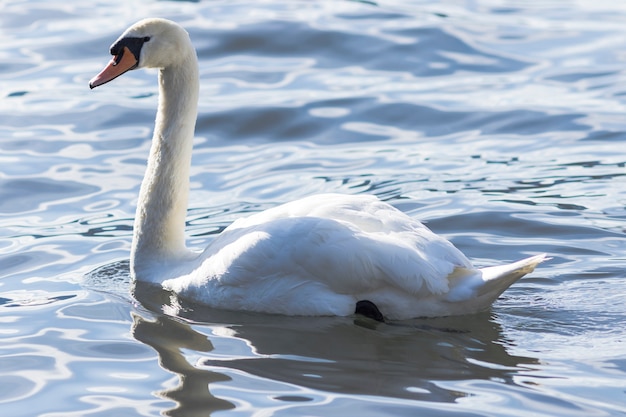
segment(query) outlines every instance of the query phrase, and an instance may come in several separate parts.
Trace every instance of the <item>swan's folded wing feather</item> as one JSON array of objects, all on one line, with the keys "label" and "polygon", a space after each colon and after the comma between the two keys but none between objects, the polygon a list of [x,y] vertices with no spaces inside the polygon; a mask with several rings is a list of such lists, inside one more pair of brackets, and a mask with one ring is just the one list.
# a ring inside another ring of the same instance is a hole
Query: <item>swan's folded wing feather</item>
[{"label": "swan's folded wing feather", "polygon": [[448,290],[447,276],[456,268],[468,264],[466,258],[447,241],[431,233],[428,229],[415,231],[391,232],[365,232],[348,223],[337,220],[317,217],[285,217],[246,227],[227,229],[206,251],[212,254],[207,257],[197,272],[205,277],[219,280],[222,285],[244,286],[259,280],[273,280],[284,278],[316,281],[324,284],[334,291],[340,293],[362,293],[390,285],[415,294],[425,291],[429,293],[442,293]]}]

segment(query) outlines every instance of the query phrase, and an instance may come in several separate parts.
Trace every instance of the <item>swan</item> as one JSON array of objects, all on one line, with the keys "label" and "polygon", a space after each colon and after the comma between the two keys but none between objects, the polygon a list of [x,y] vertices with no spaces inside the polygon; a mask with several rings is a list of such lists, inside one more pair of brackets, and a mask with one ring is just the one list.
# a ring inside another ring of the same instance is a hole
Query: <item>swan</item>
[{"label": "swan", "polygon": [[183,298],[215,308],[275,314],[309,316],[325,315],[346,316],[359,313],[380,321],[469,314],[488,309],[504,290],[548,258],[543,253],[510,264],[478,269],[449,241],[433,233],[421,223],[374,196],[362,195],[322,194],[296,200],[235,221],[213,240],[203,252],[194,252],[185,247],[184,229],[189,188],[189,177],[199,89],[197,55],[188,34],[178,23],[158,18],[140,20],[127,29],[111,46],[112,61],[88,83],[92,89],[108,82],[130,70],[141,68],[158,68],[159,98],[152,143],[136,209],[130,259],[132,279],[138,282],[159,285]]}]

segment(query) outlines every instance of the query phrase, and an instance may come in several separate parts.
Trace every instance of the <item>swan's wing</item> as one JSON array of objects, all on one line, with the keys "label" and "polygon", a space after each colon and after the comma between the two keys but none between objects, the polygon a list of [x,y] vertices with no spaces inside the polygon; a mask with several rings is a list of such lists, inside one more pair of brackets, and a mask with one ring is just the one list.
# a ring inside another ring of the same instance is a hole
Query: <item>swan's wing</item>
[{"label": "swan's wing", "polygon": [[292,202],[236,222],[222,233],[207,249],[202,265],[197,272],[205,278],[218,279],[223,285],[246,286],[261,279],[270,280],[285,279],[286,285],[294,285],[303,281],[316,281],[339,293],[364,293],[390,285],[412,294],[427,293],[445,293],[448,289],[447,276],[459,267],[472,268],[467,258],[451,244],[422,225],[391,206],[375,198],[337,195],[323,195]]}]

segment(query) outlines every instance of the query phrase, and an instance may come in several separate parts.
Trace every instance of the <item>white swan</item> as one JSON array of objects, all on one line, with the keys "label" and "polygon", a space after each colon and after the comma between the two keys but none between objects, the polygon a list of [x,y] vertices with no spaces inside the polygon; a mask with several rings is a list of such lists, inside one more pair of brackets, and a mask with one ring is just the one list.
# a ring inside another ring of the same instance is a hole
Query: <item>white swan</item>
[{"label": "white swan", "polygon": [[359,312],[375,318],[402,319],[474,313],[488,308],[499,295],[519,278],[533,270],[546,256],[538,255],[508,265],[475,269],[467,258],[448,241],[436,235],[419,222],[374,197],[332,194],[317,195],[294,201],[236,221],[226,229],[200,254],[185,248],[184,230],[189,184],[189,175],[199,87],[197,57],[187,32],[176,23],[162,19],[146,19],[135,24],[125,31],[111,48],[112,59],[106,68],[90,81],[90,87],[95,88],[134,68],[158,68],[160,96],[151,150],[138,201],[131,253],[131,273],[136,280],[157,284],[186,298],[217,308],[294,315],[349,315]]}]

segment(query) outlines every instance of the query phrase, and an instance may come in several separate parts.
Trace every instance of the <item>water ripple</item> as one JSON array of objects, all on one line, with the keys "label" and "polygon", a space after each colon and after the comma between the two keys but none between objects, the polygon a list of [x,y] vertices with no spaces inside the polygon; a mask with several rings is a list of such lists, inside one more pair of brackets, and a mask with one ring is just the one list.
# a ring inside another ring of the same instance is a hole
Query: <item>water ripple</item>
[{"label": "water ripple", "polygon": [[[475,2],[333,1],[305,2],[98,2],[63,4],[53,1],[13,0],[3,3],[0,18],[0,278],[0,402],[6,415],[201,415],[224,410],[239,414],[306,415],[446,415],[518,415],[520,409],[539,415],[620,415],[625,413],[624,302],[625,220],[624,157],[619,144],[624,141],[625,86],[623,77],[626,6],[618,2]],[[158,92],[154,71],[133,71],[109,87],[88,92],[87,82],[107,62],[109,45],[126,26],[144,15],[173,18],[188,28],[200,58],[201,92],[187,224],[190,247],[202,248],[235,219],[316,192],[374,193],[451,240],[480,266],[547,251],[553,259],[507,291],[490,312],[461,320],[448,318],[381,325],[345,318],[292,318],[217,311],[182,302],[166,292],[132,286],[129,270],[129,252],[136,198],[147,156]]]}]

